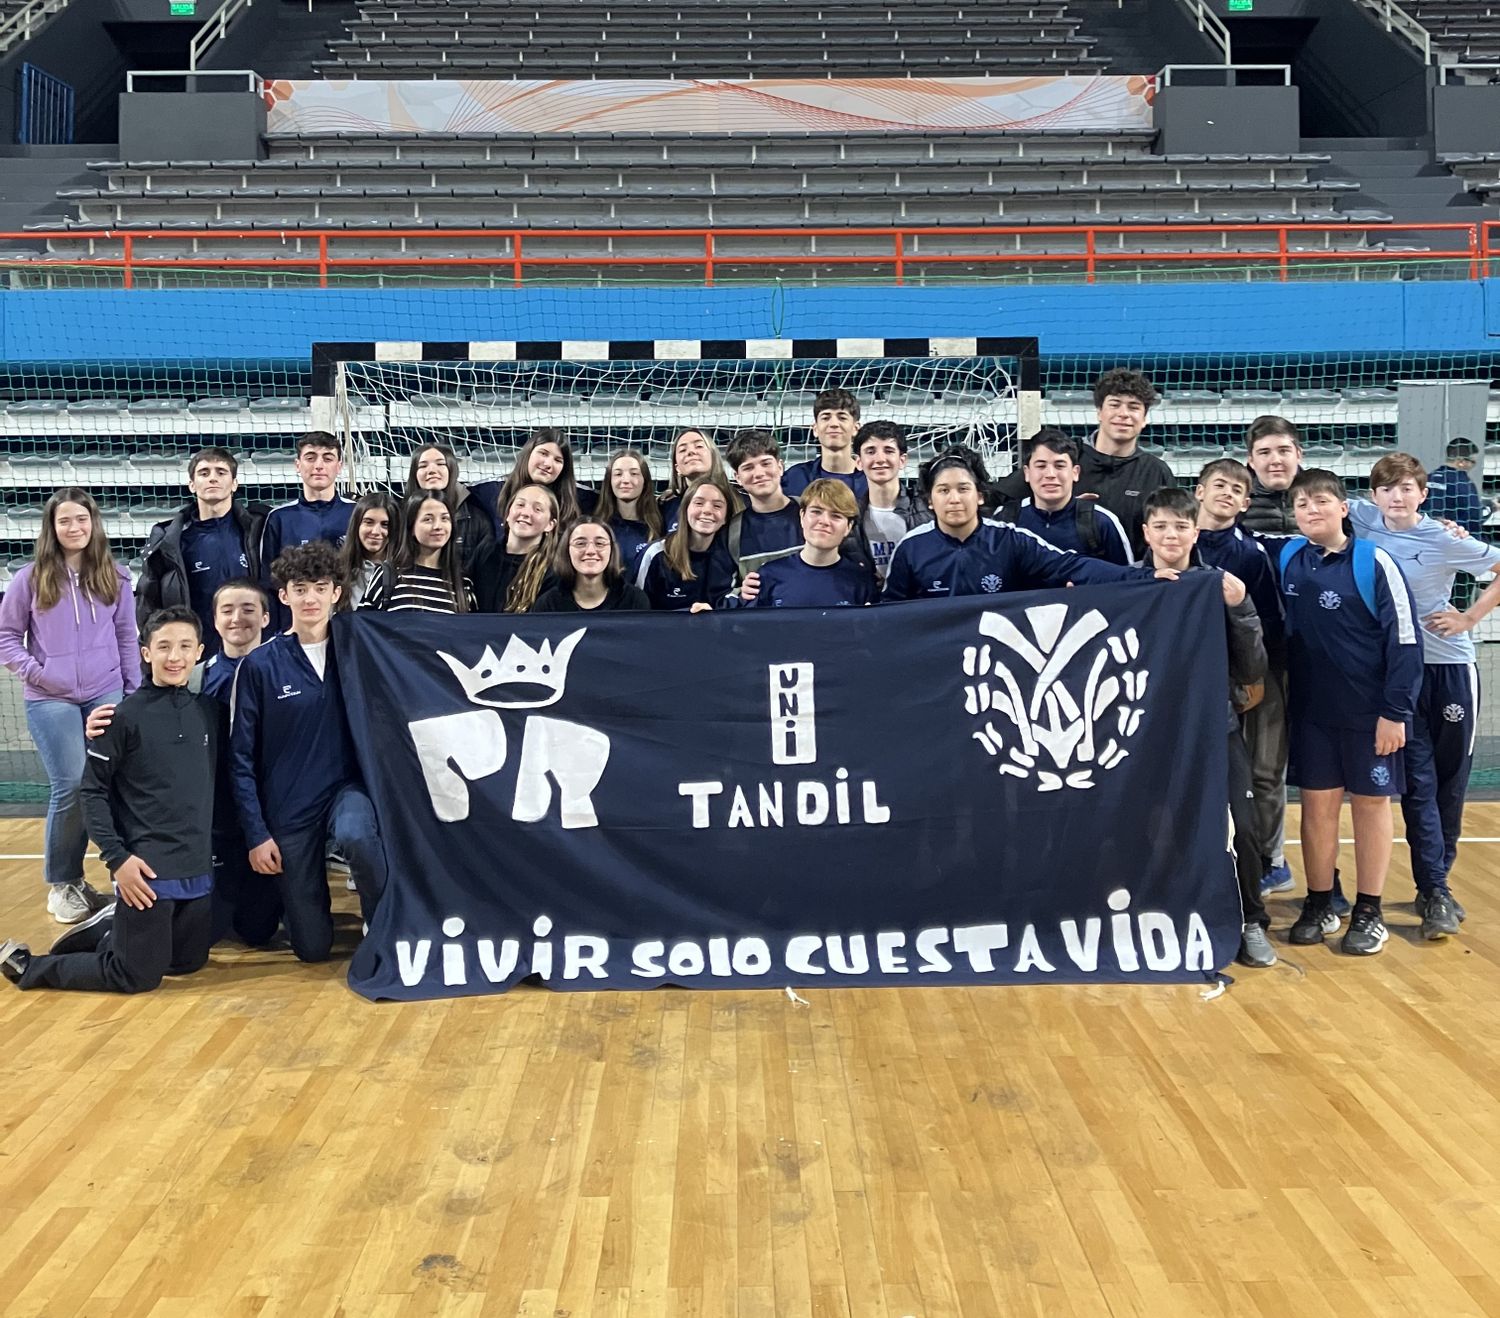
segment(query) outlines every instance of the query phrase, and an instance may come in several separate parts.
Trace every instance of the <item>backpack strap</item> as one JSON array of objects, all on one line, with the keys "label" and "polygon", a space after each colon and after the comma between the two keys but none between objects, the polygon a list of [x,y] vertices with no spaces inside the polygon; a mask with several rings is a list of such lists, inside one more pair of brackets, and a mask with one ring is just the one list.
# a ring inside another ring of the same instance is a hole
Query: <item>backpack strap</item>
[{"label": "backpack strap", "polygon": [[1375,582],[1377,568],[1376,547],[1372,541],[1356,538],[1353,541],[1352,565],[1357,591],[1372,617],[1379,618]]},{"label": "backpack strap", "polygon": [[735,565],[735,581],[737,586],[741,579],[740,564],[743,522],[743,509],[731,519],[727,529],[727,542],[729,551]]},{"label": "backpack strap", "polygon": [[[1351,561],[1357,591],[1362,601],[1372,616],[1378,618],[1378,602],[1375,583],[1378,566],[1376,559],[1376,547],[1370,540],[1353,537]],[[1281,548],[1279,559],[1279,576],[1284,581],[1286,571],[1294,555],[1309,542],[1305,537],[1297,536],[1286,541]]]},{"label": "backpack strap", "polygon": [[1307,538],[1299,535],[1290,538],[1283,543],[1280,552],[1278,564],[1278,578],[1284,580],[1285,574],[1292,559],[1308,543]]},{"label": "backpack strap", "polygon": [[1101,543],[1096,512],[1093,500],[1075,498],[1075,525],[1086,556],[1092,557],[1097,556]]}]

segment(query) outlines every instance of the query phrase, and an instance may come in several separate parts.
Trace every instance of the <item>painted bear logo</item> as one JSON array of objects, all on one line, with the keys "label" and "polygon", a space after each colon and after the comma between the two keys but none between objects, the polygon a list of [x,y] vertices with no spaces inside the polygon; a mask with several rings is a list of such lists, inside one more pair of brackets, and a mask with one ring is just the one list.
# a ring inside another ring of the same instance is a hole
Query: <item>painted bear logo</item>
[{"label": "painted bear logo", "polygon": [[[564,637],[555,648],[545,639],[535,648],[513,634],[498,660],[489,646],[473,667],[446,652],[436,652],[458,679],[468,700],[485,708],[413,721],[407,725],[420,761],[433,810],[442,822],[457,822],[470,817],[469,784],[498,772],[507,763],[507,733],[497,709],[536,709],[553,705],[564,696],[569,659],[586,633],[586,627]],[[539,822],[548,817],[555,783],[563,828],[597,827],[598,821],[591,798],[610,759],[610,738],[598,730],[562,719],[532,713],[525,718],[511,817],[518,822]]]}]

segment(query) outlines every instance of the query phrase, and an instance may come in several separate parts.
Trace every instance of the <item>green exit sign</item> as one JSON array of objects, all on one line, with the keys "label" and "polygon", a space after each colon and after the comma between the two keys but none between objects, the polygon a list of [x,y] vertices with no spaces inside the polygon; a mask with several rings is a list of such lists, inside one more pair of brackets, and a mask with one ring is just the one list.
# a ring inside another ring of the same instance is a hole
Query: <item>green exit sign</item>
[{"label": "green exit sign", "polygon": [[[196,0],[169,0],[169,16],[194,16],[196,12]],[[1231,6],[1239,4],[1243,0],[1229,0]],[[1248,8],[1248,0],[1244,1]]]},{"label": "green exit sign", "polygon": [[1254,4],[1254,0],[1227,0],[1227,8],[1228,12],[1249,12],[1253,10]]}]

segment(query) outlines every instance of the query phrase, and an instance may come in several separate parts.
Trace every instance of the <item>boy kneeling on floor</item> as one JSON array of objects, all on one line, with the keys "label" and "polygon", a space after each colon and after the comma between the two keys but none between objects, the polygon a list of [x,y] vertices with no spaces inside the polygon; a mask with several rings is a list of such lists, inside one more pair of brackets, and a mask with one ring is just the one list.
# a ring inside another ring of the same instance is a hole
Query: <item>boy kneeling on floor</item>
[{"label": "boy kneeling on floor", "polygon": [[113,878],[117,904],[70,929],[47,955],[34,955],[17,941],[0,942],[0,971],[24,990],[38,987],[131,993],[155,990],[165,975],[186,975],[206,965],[211,942],[212,828],[219,717],[212,698],[190,693],[187,682],[202,653],[200,622],[191,607],[173,606],[153,612],[142,631],[142,652],[150,671],[150,682],[122,700],[110,727],[89,746],[81,793],[88,830]]}]

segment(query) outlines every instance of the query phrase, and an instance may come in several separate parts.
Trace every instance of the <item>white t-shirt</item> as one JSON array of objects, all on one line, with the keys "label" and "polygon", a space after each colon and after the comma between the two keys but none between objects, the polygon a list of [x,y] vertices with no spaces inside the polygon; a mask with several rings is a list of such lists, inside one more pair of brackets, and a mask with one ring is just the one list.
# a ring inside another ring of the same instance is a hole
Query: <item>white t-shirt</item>
[{"label": "white t-shirt", "polygon": [[882,581],[886,576],[896,543],[905,535],[908,528],[902,515],[893,509],[883,509],[870,504],[865,511],[864,528],[870,544],[877,574]]},{"label": "white t-shirt", "polygon": [[328,641],[326,639],[322,642],[309,644],[304,642],[303,649],[306,656],[314,668],[320,680],[324,678],[326,669]]}]

